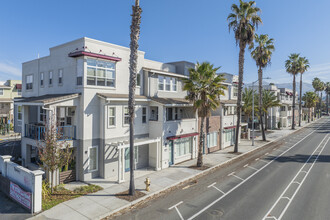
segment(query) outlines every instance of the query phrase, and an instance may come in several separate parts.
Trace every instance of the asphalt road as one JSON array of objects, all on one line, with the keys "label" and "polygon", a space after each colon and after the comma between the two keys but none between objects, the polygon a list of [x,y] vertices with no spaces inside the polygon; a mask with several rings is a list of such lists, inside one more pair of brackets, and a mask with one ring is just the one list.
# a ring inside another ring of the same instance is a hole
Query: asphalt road
[{"label": "asphalt road", "polygon": [[0,193],[0,220],[21,220],[26,219],[32,216],[28,211],[24,209],[19,205],[18,204],[7,197],[1,192]]},{"label": "asphalt road", "polygon": [[330,219],[330,117],[321,119],[317,122],[290,135],[262,150],[229,166],[221,168],[199,179],[195,182],[189,183],[158,198],[150,201],[114,218],[119,219],[199,219],[204,220],[213,219],[244,220],[272,219],[323,220]]}]

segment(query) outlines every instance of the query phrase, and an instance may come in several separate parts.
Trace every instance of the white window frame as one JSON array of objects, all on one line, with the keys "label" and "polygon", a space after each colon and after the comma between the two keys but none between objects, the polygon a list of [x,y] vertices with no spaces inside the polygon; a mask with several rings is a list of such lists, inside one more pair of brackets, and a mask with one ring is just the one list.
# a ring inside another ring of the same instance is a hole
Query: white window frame
[{"label": "white window frame", "polygon": [[141,87],[141,74],[139,71],[136,76],[136,85],[137,87]]},{"label": "white window frame", "polygon": [[[161,91],[165,91],[164,88],[165,85],[164,82],[165,77],[164,76],[158,75],[158,90]],[[160,84],[162,84],[162,88],[160,88]]]},{"label": "white window frame", "polygon": [[[89,160],[88,165],[88,172],[93,172],[98,171],[98,146],[96,145],[94,146],[92,146],[88,147],[88,162]],[[96,148],[96,169],[92,170],[90,168],[91,163],[89,162],[91,162],[90,157],[90,149],[93,149],[91,148]]]},{"label": "white window frame", "polygon": [[[26,75],[26,78],[25,89],[29,91],[32,90],[33,90],[33,74],[29,74],[31,75]],[[27,86],[29,84],[31,84],[31,88],[28,89]],[[31,77],[31,82],[29,82],[29,78]]]},{"label": "white window frame", "polygon": [[[17,105],[17,118],[18,121],[22,121],[22,113],[23,113],[22,109],[22,105]],[[21,114],[21,118],[20,120],[18,115]],[[21,111],[19,111],[19,108],[21,108]]]},{"label": "white window frame", "polygon": [[[42,123],[46,122],[44,121],[44,117],[45,119],[47,117],[46,110],[42,108],[44,107],[40,106],[39,105],[38,112],[38,121]],[[40,115],[41,116],[42,115],[43,116],[41,121],[41,119]],[[41,111],[42,109],[42,113]]]},{"label": "white window frame", "polygon": [[[112,89],[116,88],[117,79],[115,78],[117,77],[116,70],[116,62],[112,62],[107,60],[100,60],[88,58],[86,61],[87,71],[86,73],[87,83],[88,86],[102,87],[107,88],[112,88]],[[103,67],[99,66],[98,67],[98,62],[110,63],[114,64],[114,67],[112,68],[104,66]],[[95,69],[95,74],[94,76],[88,75],[88,68]],[[95,81],[95,85],[89,85],[88,82],[88,78],[93,78]],[[97,85],[98,81],[98,79],[104,79],[104,81],[105,85]],[[102,78],[102,76],[98,76],[98,70],[103,70],[105,74]],[[95,62],[95,66],[91,65],[88,65],[88,60],[94,60]],[[112,72],[113,72],[114,76],[108,77],[107,76],[107,71]],[[109,81],[113,81],[113,86],[107,86],[107,82]]]},{"label": "white window frame", "polygon": [[4,96],[4,89],[0,88],[0,92],[1,90],[0,95],[0,96]]},{"label": "white window frame", "polygon": [[[174,77],[173,77],[158,75],[158,89],[159,91],[170,92],[177,92],[178,90],[178,79]],[[167,90],[167,88],[169,85],[169,90]],[[161,86],[163,88],[160,88],[160,84]],[[174,89],[175,86],[175,91]]]},{"label": "white window frame", "polygon": [[49,82],[48,80],[49,86],[51,86],[53,85],[53,71],[49,71]]},{"label": "white window frame", "polygon": [[[147,107],[142,107],[142,119],[141,117],[142,124],[146,124],[147,122],[147,114],[148,116],[147,111]],[[145,117],[145,122],[143,122],[143,117]],[[145,115],[143,112],[144,108],[145,110]]]},{"label": "white window frame", "polygon": [[40,87],[44,87],[45,82],[44,79],[44,72],[41,72],[40,75]]},{"label": "white window frame", "polygon": [[[123,106],[123,126],[129,126],[129,119],[130,121],[129,116],[130,118],[129,114],[129,110],[128,106]],[[125,111],[126,107],[128,111],[128,116],[125,116]],[[125,117],[128,117],[128,122],[126,125],[125,121]]]},{"label": "white window frame", "polygon": [[58,85],[63,85],[63,69],[59,69],[58,72]]},{"label": "white window frame", "polygon": [[[112,128],[116,127],[116,107],[114,106],[108,106],[108,116],[107,114],[108,122],[108,128]],[[110,117],[113,118],[114,118],[114,125],[110,125]],[[110,116],[110,109],[114,109],[114,115],[112,116]]]},{"label": "white window frame", "polygon": [[[218,132],[214,131],[215,132],[211,132],[207,134],[207,148],[210,148],[218,146]],[[215,140],[215,143],[212,142],[214,142]],[[211,144],[212,143],[212,146]]]}]

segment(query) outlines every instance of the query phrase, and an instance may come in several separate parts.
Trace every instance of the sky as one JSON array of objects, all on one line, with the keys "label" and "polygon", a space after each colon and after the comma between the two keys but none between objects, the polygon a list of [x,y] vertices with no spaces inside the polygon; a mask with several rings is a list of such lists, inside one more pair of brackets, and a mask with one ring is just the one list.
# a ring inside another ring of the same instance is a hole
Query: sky
[{"label": "sky", "polygon": [[[9,79],[21,79],[21,67],[22,63],[36,58],[49,55],[49,48],[82,37],[88,37],[128,47],[130,40],[129,35],[133,0],[59,0],[55,1],[35,0],[3,0],[1,5],[0,22],[0,82]],[[217,67],[221,66],[220,71],[234,74],[238,74],[238,55],[239,49],[236,45],[233,32],[229,32],[227,18],[232,4],[240,1],[222,0],[140,0],[142,9],[141,33],[139,43],[139,49],[146,52],[145,58],[163,62],[183,61],[198,62],[209,61]],[[299,53],[309,59],[311,68],[304,75],[304,81],[310,83],[315,76],[324,81],[330,81],[330,25],[329,0],[319,0],[315,1],[305,0],[257,0],[256,4],[262,11],[260,15],[264,23],[257,30],[257,34],[266,34],[275,39],[275,51],[272,58],[271,65],[264,70],[264,76],[272,78],[268,82],[281,83],[287,83],[292,81],[292,76],[285,72],[284,63],[290,53]],[[257,68],[250,55],[250,50],[245,51],[244,82],[248,83],[257,80]]]}]

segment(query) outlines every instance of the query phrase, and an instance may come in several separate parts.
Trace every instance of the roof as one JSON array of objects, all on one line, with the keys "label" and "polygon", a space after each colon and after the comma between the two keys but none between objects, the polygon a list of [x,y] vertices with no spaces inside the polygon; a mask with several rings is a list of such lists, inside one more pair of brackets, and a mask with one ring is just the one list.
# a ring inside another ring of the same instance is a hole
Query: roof
[{"label": "roof", "polygon": [[178,77],[183,78],[187,78],[189,77],[182,74],[174,73],[161,70],[154,69],[145,67],[143,67],[143,71],[144,70],[156,73],[165,75]]},{"label": "roof", "polygon": [[9,86],[4,85],[0,85],[0,89],[11,89],[11,87]]},{"label": "roof", "polygon": [[159,103],[165,105],[192,105],[189,101],[185,99],[175,98],[166,98],[152,97],[151,100]]},{"label": "roof", "polygon": [[[108,99],[128,99],[129,97],[129,95],[127,94],[122,94],[106,93],[97,93],[97,95],[103,98]],[[148,99],[148,97],[147,96],[135,95],[135,99]]]},{"label": "roof", "polygon": [[14,101],[17,103],[33,103],[48,104],[56,102],[63,101],[69,99],[77,98],[80,94],[78,93],[73,93],[69,94],[58,94],[46,95],[35,97],[29,97],[23,98],[23,97],[16,100]]},{"label": "roof", "polygon": [[9,103],[13,102],[13,99],[7,98],[0,98],[0,103]]}]

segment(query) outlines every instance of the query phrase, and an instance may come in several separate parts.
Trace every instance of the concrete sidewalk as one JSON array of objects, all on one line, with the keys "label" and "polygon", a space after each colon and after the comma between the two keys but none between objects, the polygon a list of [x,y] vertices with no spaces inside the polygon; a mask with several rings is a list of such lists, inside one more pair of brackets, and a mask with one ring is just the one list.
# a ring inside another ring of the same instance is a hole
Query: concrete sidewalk
[{"label": "concrete sidewalk", "polygon": [[[68,201],[62,203],[30,219],[68,219],[72,220],[77,219],[100,219],[139,202],[147,198],[188,180],[209,170],[202,171],[189,168],[188,167],[196,164],[197,159],[193,159],[160,171],[153,171],[147,170],[134,172],[136,177],[135,182],[136,189],[142,191],[148,195],[131,203],[125,200],[119,199],[114,196],[117,193],[122,192],[128,189],[129,183],[128,178],[126,178],[126,182],[119,184],[114,182],[114,181],[101,179],[90,182],[102,186],[104,189],[98,192],[84,196]],[[289,129],[284,129],[280,130],[275,130],[268,134],[267,135],[267,142],[260,141],[260,137],[256,137],[255,146],[251,146],[251,140],[240,140],[239,149],[240,155],[233,154],[233,147],[229,147],[225,149],[210,154],[204,155],[204,164],[212,168],[219,166],[258,148],[290,134],[294,131]],[[144,181],[146,177],[149,177],[151,181],[151,191],[149,192],[144,191],[145,187]],[[296,131],[303,127],[297,127]]]}]

